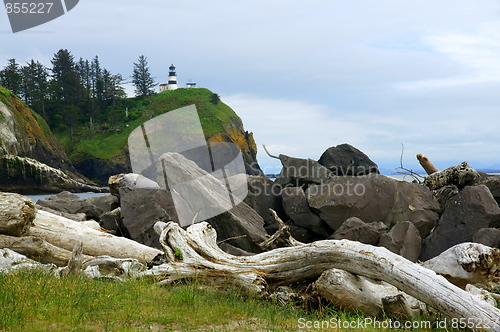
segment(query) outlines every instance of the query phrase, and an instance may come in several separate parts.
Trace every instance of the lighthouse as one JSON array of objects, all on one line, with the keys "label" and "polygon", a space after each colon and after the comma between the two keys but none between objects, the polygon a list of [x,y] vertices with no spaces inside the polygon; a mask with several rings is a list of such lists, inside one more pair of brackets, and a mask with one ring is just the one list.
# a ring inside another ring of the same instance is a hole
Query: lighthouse
[{"label": "lighthouse", "polygon": [[175,70],[175,66],[172,64],[169,68],[169,76],[168,81],[167,90],[176,90],[178,87],[177,83],[177,79]]}]

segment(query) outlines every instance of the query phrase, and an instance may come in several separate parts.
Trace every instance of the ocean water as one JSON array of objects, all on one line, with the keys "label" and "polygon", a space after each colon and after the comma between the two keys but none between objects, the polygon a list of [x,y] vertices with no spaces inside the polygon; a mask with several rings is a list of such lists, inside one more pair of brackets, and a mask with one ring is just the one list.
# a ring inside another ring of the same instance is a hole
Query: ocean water
[{"label": "ocean water", "polygon": [[[98,193],[89,192],[85,193],[73,193],[76,195],[81,198],[85,199],[91,197],[97,197],[111,195],[108,193]],[[51,196],[56,195],[54,194],[42,194],[38,195],[24,195],[27,197],[31,199],[36,203],[39,199],[44,199]]]}]

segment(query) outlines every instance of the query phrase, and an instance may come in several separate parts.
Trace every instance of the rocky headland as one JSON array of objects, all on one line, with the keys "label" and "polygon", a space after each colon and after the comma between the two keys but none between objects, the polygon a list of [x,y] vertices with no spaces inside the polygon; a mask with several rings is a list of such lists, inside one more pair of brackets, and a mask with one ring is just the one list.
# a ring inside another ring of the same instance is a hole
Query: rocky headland
[{"label": "rocky headland", "polygon": [[77,192],[83,192],[90,191],[100,192],[104,190],[88,180],[75,169],[61,146],[43,119],[28,107],[16,96],[0,86],[0,190],[27,194],[44,193],[57,193],[62,189]]}]

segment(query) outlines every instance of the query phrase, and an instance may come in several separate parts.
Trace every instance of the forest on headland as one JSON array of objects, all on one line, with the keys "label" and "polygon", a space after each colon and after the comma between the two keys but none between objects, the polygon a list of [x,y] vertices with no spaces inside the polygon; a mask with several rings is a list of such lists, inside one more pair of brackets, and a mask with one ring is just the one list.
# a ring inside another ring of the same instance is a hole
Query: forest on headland
[{"label": "forest on headland", "polygon": [[73,130],[83,125],[89,126],[96,126],[100,124],[112,127],[117,125],[125,114],[123,110],[123,104],[127,97],[123,85],[130,82],[135,86],[136,97],[141,98],[155,94],[156,83],[149,70],[147,59],[143,54],[131,66],[133,73],[129,81],[121,73],[113,73],[102,65],[97,55],[91,60],[80,58],[77,61],[68,49],[60,49],[52,58],[50,68],[33,59],[22,65],[15,59],[8,59],[8,63],[0,72],[0,84],[22,99],[29,107],[42,116],[54,132],[60,132],[68,129]]}]

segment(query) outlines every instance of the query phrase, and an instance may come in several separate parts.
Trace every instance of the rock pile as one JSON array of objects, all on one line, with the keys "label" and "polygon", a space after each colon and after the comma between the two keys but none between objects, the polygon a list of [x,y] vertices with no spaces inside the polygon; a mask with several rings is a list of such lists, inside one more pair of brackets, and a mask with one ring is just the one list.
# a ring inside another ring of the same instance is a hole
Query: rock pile
[{"label": "rock pile", "polygon": [[[379,174],[376,164],[359,150],[347,144],[327,149],[318,161],[279,155],[283,168],[280,175],[274,182],[263,176],[247,176],[248,194],[244,200],[231,209],[206,220],[216,229],[221,246],[227,251],[244,255],[263,251],[261,244],[279,229],[276,219],[270,211],[271,208],[286,224],[290,233],[296,240],[306,243],[326,239],[347,239],[377,246],[381,246],[414,262],[431,259],[447,249],[459,243],[472,241],[495,247],[500,245],[500,209],[497,203],[500,199],[500,177],[477,173],[465,163],[454,167],[452,180],[445,182],[440,174],[429,176],[423,184],[410,183]],[[109,181],[112,195],[84,200],[66,192],[38,201],[38,207],[79,221],[91,219],[99,222],[100,226],[114,234],[125,236],[148,246],[160,248],[157,236],[153,228],[155,222],[179,221],[169,188],[161,187],[155,182],[135,174],[114,176]],[[169,156],[171,164],[179,164],[174,183],[206,174],[193,163],[179,163],[180,156]],[[210,196],[215,205],[219,199],[212,188],[219,186],[217,179],[209,177],[195,184],[208,189],[204,195]],[[436,183],[445,183],[440,187],[436,187]]]}]

